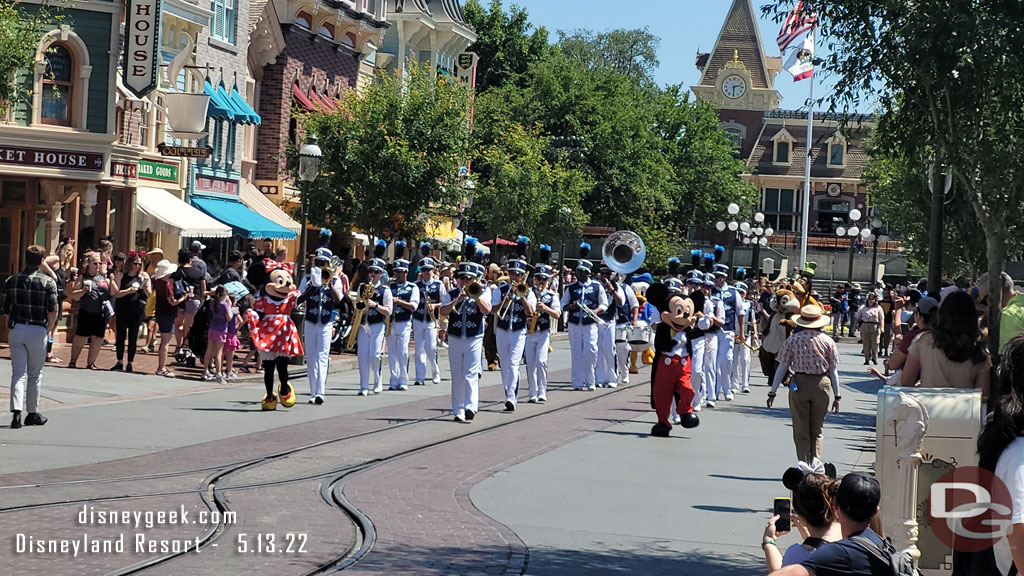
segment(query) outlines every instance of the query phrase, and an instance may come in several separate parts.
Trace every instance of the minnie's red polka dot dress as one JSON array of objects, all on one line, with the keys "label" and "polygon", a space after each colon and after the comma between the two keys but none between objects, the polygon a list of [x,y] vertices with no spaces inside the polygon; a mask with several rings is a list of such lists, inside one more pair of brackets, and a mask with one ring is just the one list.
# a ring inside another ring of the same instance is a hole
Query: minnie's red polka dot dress
[{"label": "minnie's red polka dot dress", "polygon": [[[248,316],[250,331],[254,345],[261,353],[261,357],[292,356],[301,356],[305,353],[296,327],[290,316],[296,305],[299,291],[292,291],[284,301],[278,301],[265,294],[255,300]],[[260,319],[254,312],[258,312],[264,316]]]}]

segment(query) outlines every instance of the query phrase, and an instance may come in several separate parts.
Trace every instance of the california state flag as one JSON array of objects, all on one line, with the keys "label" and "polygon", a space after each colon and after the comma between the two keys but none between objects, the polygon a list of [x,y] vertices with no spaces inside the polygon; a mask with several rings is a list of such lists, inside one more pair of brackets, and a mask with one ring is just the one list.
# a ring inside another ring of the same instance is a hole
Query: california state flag
[{"label": "california state flag", "polygon": [[792,74],[794,81],[798,81],[809,78],[813,76],[814,60],[814,49],[815,45],[813,29],[804,36],[802,44],[794,45],[790,46],[788,58],[785,63],[785,67],[788,72]]}]

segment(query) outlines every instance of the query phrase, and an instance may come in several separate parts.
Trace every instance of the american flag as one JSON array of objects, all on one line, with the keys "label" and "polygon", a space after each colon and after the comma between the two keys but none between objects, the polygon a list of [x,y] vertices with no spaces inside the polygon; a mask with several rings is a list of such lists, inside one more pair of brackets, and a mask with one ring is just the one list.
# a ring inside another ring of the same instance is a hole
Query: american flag
[{"label": "american flag", "polygon": [[799,1],[794,9],[789,12],[777,38],[777,41],[780,51],[784,54],[792,43],[811,30],[817,25],[817,15],[805,10],[803,1]]}]

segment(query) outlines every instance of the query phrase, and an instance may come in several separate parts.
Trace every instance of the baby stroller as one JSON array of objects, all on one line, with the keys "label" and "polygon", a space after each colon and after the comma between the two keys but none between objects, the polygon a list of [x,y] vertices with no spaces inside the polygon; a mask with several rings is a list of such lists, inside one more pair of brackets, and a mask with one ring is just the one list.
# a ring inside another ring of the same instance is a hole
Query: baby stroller
[{"label": "baby stroller", "polygon": [[[195,367],[197,363],[202,364],[208,344],[208,332],[212,317],[211,300],[207,299],[196,314],[187,338],[186,346],[176,352],[175,359],[189,367]],[[184,352],[185,356],[184,361],[177,357]]]}]

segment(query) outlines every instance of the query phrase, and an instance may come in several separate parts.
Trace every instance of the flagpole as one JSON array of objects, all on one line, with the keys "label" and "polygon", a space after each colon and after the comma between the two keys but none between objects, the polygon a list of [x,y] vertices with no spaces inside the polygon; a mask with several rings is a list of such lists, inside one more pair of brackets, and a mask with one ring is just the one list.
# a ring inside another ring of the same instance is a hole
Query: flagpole
[{"label": "flagpole", "polygon": [[[802,230],[800,246],[800,256],[799,265],[802,269],[807,261],[808,234],[809,230],[810,197],[811,193],[810,178],[812,160],[811,155],[814,101],[813,102],[814,72],[812,67],[809,92],[806,142],[805,175],[802,214]],[[809,32],[814,43],[813,30]]]}]

